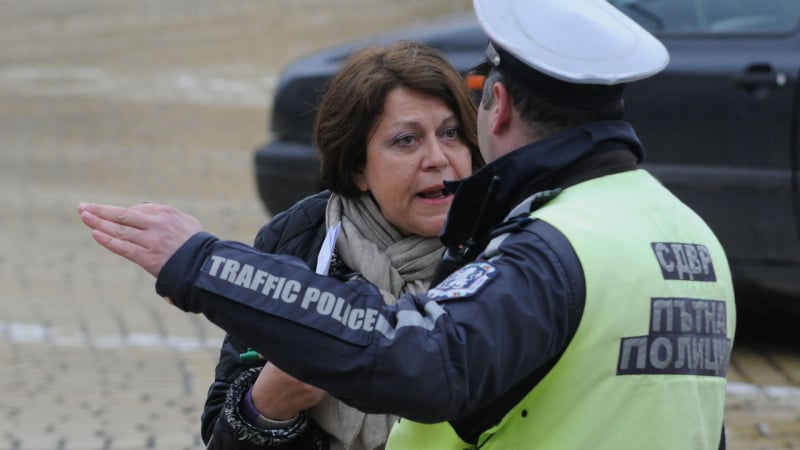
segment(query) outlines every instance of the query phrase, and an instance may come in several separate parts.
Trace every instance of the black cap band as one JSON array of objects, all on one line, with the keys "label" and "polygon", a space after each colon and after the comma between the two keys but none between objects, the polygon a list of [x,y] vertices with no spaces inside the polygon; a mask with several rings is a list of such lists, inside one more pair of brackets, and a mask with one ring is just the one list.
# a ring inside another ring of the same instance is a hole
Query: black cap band
[{"label": "black cap band", "polygon": [[517,82],[527,87],[536,95],[548,102],[565,107],[588,109],[615,105],[621,100],[625,84],[610,85],[571,83],[563,81],[547,75],[527,65],[499,46],[489,42],[486,53],[486,60],[474,68],[475,72],[487,74],[490,68],[494,67]]}]

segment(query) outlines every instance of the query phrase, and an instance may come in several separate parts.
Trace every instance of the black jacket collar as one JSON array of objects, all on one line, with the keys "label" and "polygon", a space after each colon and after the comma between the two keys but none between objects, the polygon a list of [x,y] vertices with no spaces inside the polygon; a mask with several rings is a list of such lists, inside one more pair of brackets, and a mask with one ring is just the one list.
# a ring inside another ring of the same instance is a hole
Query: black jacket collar
[{"label": "black jacket collar", "polygon": [[[448,247],[457,247],[470,238],[480,242],[488,235],[488,229],[499,223],[517,202],[529,195],[542,190],[555,188],[555,179],[564,180],[563,172],[588,153],[610,149],[628,148],[636,157],[637,163],[644,159],[644,150],[631,125],[622,121],[601,121],[580,126],[519,148],[488,164],[469,177],[462,180],[445,182],[446,189],[455,194],[440,240]],[[494,177],[499,177],[489,198],[487,192]],[[475,217],[484,205],[482,217]]]}]

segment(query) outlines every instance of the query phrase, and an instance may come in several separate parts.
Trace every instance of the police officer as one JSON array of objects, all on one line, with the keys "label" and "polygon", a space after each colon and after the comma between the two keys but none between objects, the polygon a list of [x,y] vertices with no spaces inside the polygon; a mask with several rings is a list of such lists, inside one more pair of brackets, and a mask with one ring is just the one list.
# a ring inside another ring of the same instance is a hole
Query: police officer
[{"label": "police officer", "polygon": [[156,291],[185,311],[201,313],[293,375],[366,412],[392,413],[404,417],[393,429],[388,448],[713,449],[725,446],[723,420],[726,374],[735,326],[735,307],[730,274],[723,248],[705,222],[639,167],[645,152],[632,127],[623,120],[622,90],[625,84],[653,75],[668,63],[667,51],[655,38],[603,0],[474,0],[475,13],[490,40],[481,70],[486,76],[478,118],[480,147],[489,164],[467,179],[446,185],[456,195],[441,238],[448,248],[441,269],[448,277],[424,295],[404,297],[387,307],[380,292],[355,274],[342,280],[317,275],[293,258],[259,253],[244,245],[220,240],[204,231],[193,218],[168,207],[149,204],[128,209],[84,203],[78,209],[98,242],[157,275]]}]

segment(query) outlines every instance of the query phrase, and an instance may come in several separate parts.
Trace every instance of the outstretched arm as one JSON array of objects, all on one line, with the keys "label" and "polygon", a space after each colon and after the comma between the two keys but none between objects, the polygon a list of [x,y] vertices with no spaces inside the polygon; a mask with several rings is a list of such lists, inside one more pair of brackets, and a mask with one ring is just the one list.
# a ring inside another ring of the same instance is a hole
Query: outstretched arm
[{"label": "outstretched arm", "polygon": [[402,296],[395,305],[386,305],[378,288],[362,279],[341,280],[315,274],[298,258],[261,252],[242,244],[220,240],[204,231],[194,218],[164,206],[142,205],[128,209],[81,204],[81,215],[100,244],[157,275],[156,291],[186,312],[201,313],[239,340],[249,344],[292,376],[321,388],[354,407],[370,413],[390,413],[421,422],[452,420],[477,411],[563,350],[579,317],[577,304],[582,305],[584,281],[579,262],[567,240],[557,230],[541,222],[504,240],[491,262],[478,260],[457,272],[428,294]]}]

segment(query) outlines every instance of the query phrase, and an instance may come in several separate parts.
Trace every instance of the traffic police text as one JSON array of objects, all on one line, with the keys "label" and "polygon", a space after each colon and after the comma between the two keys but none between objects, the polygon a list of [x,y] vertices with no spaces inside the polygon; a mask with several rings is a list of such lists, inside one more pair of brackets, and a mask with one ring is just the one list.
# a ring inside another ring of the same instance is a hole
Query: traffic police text
[{"label": "traffic police text", "polygon": [[207,275],[229,282],[234,285],[251,290],[271,299],[281,301],[287,304],[295,304],[305,310],[312,310],[320,315],[329,317],[354,330],[373,331],[378,320],[379,314],[377,310],[370,308],[353,308],[347,300],[330,292],[316,288],[303,286],[299,281],[287,277],[277,276],[248,264],[232,259],[216,255],[210,255],[211,262],[207,269]]}]

